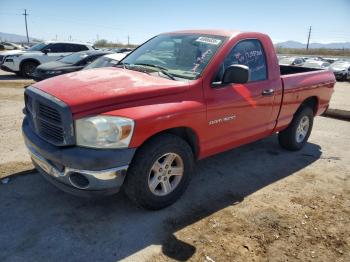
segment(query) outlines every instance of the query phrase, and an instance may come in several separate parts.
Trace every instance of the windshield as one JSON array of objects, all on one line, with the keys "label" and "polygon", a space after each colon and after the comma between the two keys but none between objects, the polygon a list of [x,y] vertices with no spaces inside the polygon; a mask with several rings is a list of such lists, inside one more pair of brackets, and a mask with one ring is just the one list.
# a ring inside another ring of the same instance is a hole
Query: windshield
[{"label": "windshield", "polygon": [[226,39],[226,37],[220,36],[193,34],[163,34],[155,37],[144,44],[127,56],[122,62],[123,65],[128,66],[128,69],[133,69],[133,65],[149,66],[153,68],[161,68],[161,69],[174,77],[189,79],[194,79],[198,78],[215,53]]},{"label": "windshield", "polygon": [[74,64],[80,61],[86,57],[89,56],[84,52],[82,53],[78,52],[80,53],[76,53],[66,56],[59,60],[61,62],[69,64]]},{"label": "windshield", "polygon": [[40,51],[46,46],[48,45],[44,43],[39,43],[27,49],[29,51]]},{"label": "windshield", "polygon": [[110,58],[106,57],[101,57],[95,60],[84,68],[85,69],[89,69],[105,67],[111,67],[117,64],[118,64],[119,61],[118,60],[114,60]]}]

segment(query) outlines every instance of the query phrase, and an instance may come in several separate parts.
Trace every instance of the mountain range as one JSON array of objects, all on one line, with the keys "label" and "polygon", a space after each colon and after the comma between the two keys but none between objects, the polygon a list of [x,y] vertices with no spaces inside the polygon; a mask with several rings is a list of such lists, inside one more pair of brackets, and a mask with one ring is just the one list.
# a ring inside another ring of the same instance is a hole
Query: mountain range
[{"label": "mountain range", "polygon": [[[311,43],[309,44],[309,48],[314,49],[322,48],[329,49],[350,49],[350,42],[334,42],[332,43]],[[281,42],[274,44],[277,46],[283,48],[287,48],[304,49],[306,48],[306,44],[300,42],[294,41],[284,41],[286,42]]]},{"label": "mountain range", "polygon": [[[27,37],[22,35],[7,33],[0,32],[0,42],[3,41],[19,43],[26,43],[27,41]],[[37,39],[35,38],[29,37],[30,41],[34,41]]]}]

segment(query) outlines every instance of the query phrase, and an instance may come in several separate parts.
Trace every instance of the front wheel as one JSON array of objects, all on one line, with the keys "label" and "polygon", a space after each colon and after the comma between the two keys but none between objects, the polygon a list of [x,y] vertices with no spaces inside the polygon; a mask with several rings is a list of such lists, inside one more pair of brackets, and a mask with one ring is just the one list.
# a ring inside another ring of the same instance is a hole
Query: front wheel
[{"label": "front wheel", "polygon": [[293,150],[291,151],[300,150],[304,146],[308,139],[310,135],[312,129],[314,116],[313,111],[310,107],[304,107],[297,112],[289,126],[278,134],[279,144],[284,148],[288,150]]},{"label": "front wheel", "polygon": [[31,61],[27,61],[29,62],[24,62],[21,66],[21,75],[26,78],[30,78],[34,72],[36,68],[39,64],[35,62]]},{"label": "front wheel", "polygon": [[124,187],[124,191],[129,198],[138,205],[148,209],[154,210],[163,208],[172,204],[181,196],[187,187],[189,182],[194,162],[194,157],[191,148],[184,140],[177,136],[170,134],[163,134],[153,138],[140,148],[135,155],[128,171]]}]

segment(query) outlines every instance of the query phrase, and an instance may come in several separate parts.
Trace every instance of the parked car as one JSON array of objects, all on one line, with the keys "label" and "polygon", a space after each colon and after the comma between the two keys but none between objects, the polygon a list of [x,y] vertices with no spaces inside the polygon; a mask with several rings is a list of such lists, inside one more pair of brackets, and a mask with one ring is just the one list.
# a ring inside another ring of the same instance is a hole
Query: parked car
[{"label": "parked car", "polygon": [[311,68],[324,69],[328,69],[330,65],[330,64],[331,63],[320,60],[307,60],[303,65],[303,67]]},{"label": "parked car", "polygon": [[5,71],[12,72],[19,74],[25,77],[30,77],[34,71],[36,67],[43,63],[57,60],[63,57],[71,54],[75,52],[85,51],[90,50],[95,50],[91,44],[78,43],[70,42],[60,42],[46,41],[48,42],[39,43],[33,46],[26,50],[21,50],[5,51],[0,54],[0,68]]},{"label": "parked car", "polygon": [[105,67],[109,67],[117,65],[121,59],[122,60],[127,54],[128,53],[114,53],[110,54],[107,54],[103,56],[100,57],[91,63],[86,66],[85,66],[83,70],[98,68]]},{"label": "parked car", "polygon": [[282,65],[289,65],[298,66],[302,66],[304,62],[305,62],[303,58],[299,57],[284,57],[279,60],[279,64]]},{"label": "parked car", "polygon": [[350,78],[350,61],[343,60],[339,60],[330,65],[329,69],[333,72],[337,80],[346,80]]},{"label": "parked car", "polygon": [[118,53],[128,53],[134,50],[131,48],[113,48],[111,51]]},{"label": "parked car", "polygon": [[74,53],[70,55],[64,57],[58,60],[45,63],[38,66],[35,70],[31,77],[35,80],[38,81],[66,73],[78,71],[82,69],[87,65],[93,62],[100,57],[109,53],[105,51],[91,50],[93,51],[85,51]]},{"label": "parked car", "polygon": [[331,64],[339,60],[339,58],[336,58],[327,57],[323,58],[323,60],[330,63]]},{"label": "parked car", "polygon": [[24,48],[20,45],[8,42],[1,42],[0,45],[0,50],[23,50]]},{"label": "parked car", "polygon": [[22,127],[24,138],[35,166],[41,174],[62,190],[75,194],[92,196],[117,193],[122,186],[128,197],[140,206],[151,209],[160,209],[172,204],[182,195],[190,181],[195,160],[201,159],[277,133],[279,142],[283,148],[294,151],[299,150],[306,144],[313,126],[314,117],[323,113],[328,107],[335,83],[335,77],[331,71],[291,66],[279,66],[272,41],[267,35],[259,33],[211,30],[194,30],[160,34],[140,46],[121,61],[118,66],[87,70],[66,74],[33,84],[25,89],[25,116]]}]

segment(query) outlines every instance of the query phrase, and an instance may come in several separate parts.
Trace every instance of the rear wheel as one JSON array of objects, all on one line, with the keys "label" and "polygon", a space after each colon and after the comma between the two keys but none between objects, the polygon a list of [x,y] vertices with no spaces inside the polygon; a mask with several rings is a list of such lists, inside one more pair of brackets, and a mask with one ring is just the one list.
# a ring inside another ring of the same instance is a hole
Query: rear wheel
[{"label": "rear wheel", "polygon": [[172,204],[183,194],[189,183],[194,161],[193,153],[190,147],[184,140],[177,136],[170,134],[162,134],[150,140],[138,150],[129,168],[124,186],[124,191],[130,199],[138,205],[148,209],[160,209]]},{"label": "rear wheel", "polygon": [[37,62],[31,61],[27,61],[29,62],[24,62],[21,66],[21,74],[23,77],[30,78],[34,72],[36,68],[39,64]]},{"label": "rear wheel", "polygon": [[279,144],[284,148],[290,150],[300,150],[304,146],[308,139],[310,135],[312,129],[314,116],[313,111],[310,107],[303,107],[296,113],[292,121],[289,126],[278,134]]}]

